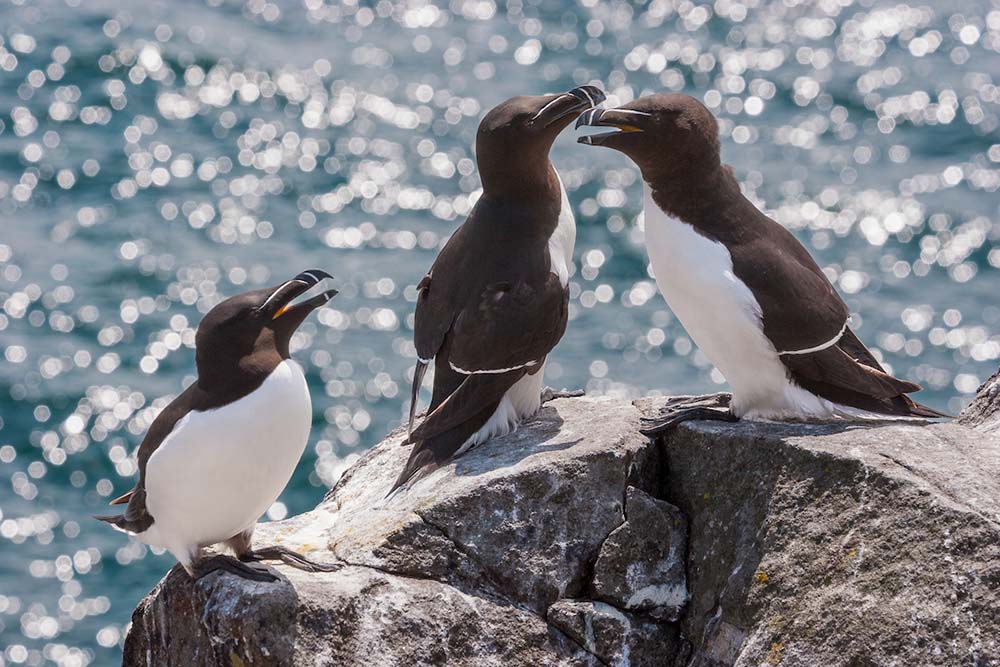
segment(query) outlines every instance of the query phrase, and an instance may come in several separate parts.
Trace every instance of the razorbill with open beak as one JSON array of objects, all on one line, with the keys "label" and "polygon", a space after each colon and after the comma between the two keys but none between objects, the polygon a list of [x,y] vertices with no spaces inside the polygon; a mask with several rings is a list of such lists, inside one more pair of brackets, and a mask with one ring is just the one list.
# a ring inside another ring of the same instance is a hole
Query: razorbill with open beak
[{"label": "razorbill with open beak", "polygon": [[[289,357],[289,342],[296,329],[313,310],[327,303],[338,291],[331,289],[295,305],[290,302],[331,275],[313,268],[275,287],[246,292],[219,303],[202,319],[195,338],[198,379],[171,402],[152,423],[138,450],[139,481],[134,488],[110,504],[128,504],[123,515],[96,517],[148,544],[169,550],[193,578],[221,568],[250,579],[268,581],[277,578],[265,568],[252,566],[249,561],[276,560],[310,571],[333,569],[337,566],[319,564],[281,546],[252,550],[250,543],[256,521],[278,497],[289,480],[305,448],[313,419],[310,395],[301,367]],[[239,560],[223,556],[201,558],[202,548],[224,542]]]},{"label": "razorbill with open beak", "polygon": [[[412,386],[409,441],[416,444],[390,493],[421,472],[427,473],[477,444],[512,431],[523,420],[535,414],[540,407],[545,359],[564,334],[567,323],[570,273],[576,233],[574,217],[560,179],[548,156],[557,135],[581,113],[604,101],[604,94],[594,86],[581,86],[563,94],[512,98],[490,110],[477,129],[476,152],[483,192],[464,224],[453,234],[418,287],[414,337],[418,358]],[[435,366],[433,395],[425,420],[413,430],[414,411],[424,372],[433,359]]]},{"label": "razorbill with open beak", "polygon": [[890,376],[848,326],[849,309],[804,246],[789,231],[762,213],[742,194],[729,166],[721,163],[717,121],[708,109],[694,98],[683,94],[659,94],[641,98],[621,107],[588,111],[576,124],[612,127],[612,131],[579,138],[581,144],[610,147],[629,156],[640,168],[644,182],[645,237],[650,261],[659,289],[689,335],[730,384],[733,393],[674,400],[644,432],[654,435],[685,419],[804,419],[948,416],[910,400],[907,394],[920,390],[919,385]]}]

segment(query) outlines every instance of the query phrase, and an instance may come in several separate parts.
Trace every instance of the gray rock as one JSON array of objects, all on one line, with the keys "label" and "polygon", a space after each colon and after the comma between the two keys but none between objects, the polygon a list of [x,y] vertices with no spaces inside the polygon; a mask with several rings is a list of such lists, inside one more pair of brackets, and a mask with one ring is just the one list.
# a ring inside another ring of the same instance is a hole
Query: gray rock
[{"label": "gray rock", "polygon": [[[663,440],[666,499],[680,508],[689,521],[688,580],[691,599],[680,624],[690,667],[770,664],[845,667],[876,665],[1000,665],[1000,437],[953,423],[798,424],[690,422]],[[657,412],[657,401],[645,400],[639,406],[649,413]]]},{"label": "gray rock", "polygon": [[[365,454],[313,512],[259,527],[256,545],[280,543],[320,559],[349,563],[336,573],[310,574],[278,567],[288,579],[270,584],[252,583],[217,572],[195,583],[175,569],[137,607],[125,645],[125,665],[325,665],[377,667],[395,665],[610,665],[862,667],[880,665],[1000,667],[1000,436],[967,411],[964,424],[893,422],[850,424],[687,423],[655,444],[636,434],[640,412],[656,412],[657,399],[628,405],[611,398],[556,399],[516,434],[487,443],[387,500],[383,498],[408,454],[399,432]],[[641,540],[656,532],[676,538],[679,519],[673,505],[688,522],[686,578],[689,600],[677,624],[628,607],[634,591],[677,584],[677,569],[663,568],[665,539]],[[995,406],[988,383],[982,405]]]},{"label": "gray rock", "polygon": [[[656,449],[638,432],[639,414],[633,406],[608,398],[555,399],[531,422],[509,436],[485,444],[388,499],[384,498],[409,453],[401,432],[392,434],[350,469],[314,511],[281,522],[259,525],[254,545],[280,543],[322,561],[340,560],[349,566],[333,574],[308,574],[281,567],[291,584],[254,584],[216,573],[193,585],[184,575],[171,575],[137,608],[127,641],[130,664],[188,664],[196,655],[202,664],[229,664],[230,653],[249,664],[330,665],[597,665],[599,660],[544,617],[555,600],[587,591],[596,556],[609,534],[624,522],[623,501],[628,486],[653,489],[659,478]],[[222,609],[223,600],[232,613],[219,613],[209,625],[202,622],[206,609]],[[241,636],[243,627],[268,629]],[[283,601],[258,604],[270,594]],[[175,645],[175,632],[185,637]]]},{"label": "gray rock", "polygon": [[544,667],[585,667],[597,664],[595,658],[535,614],[486,595],[469,595],[440,582],[395,576],[363,567],[349,567],[334,573],[308,574],[288,570],[288,581],[271,584],[246,582],[227,575],[211,574],[194,584],[176,567],[136,610],[125,648],[123,665],[176,665],[234,667],[304,665],[363,665],[377,667],[440,665],[476,666],[537,665]]},{"label": "gray rock", "polygon": [[685,569],[687,526],[685,518],[675,506],[651,496],[640,489],[629,487],[626,496],[626,521],[608,536],[601,548],[594,569],[593,586],[594,596],[624,610],[648,612],[659,619],[676,621],[687,599],[686,575]]},{"label": "gray rock", "polygon": [[647,616],[625,612],[607,603],[587,600],[559,600],[549,608],[548,619],[551,624],[560,629],[604,663],[613,667],[655,667],[669,663],[674,657],[677,647],[676,636],[678,631],[672,625],[658,622]]},{"label": "gray rock", "polygon": [[973,401],[963,412],[959,418],[959,422],[982,431],[1000,433],[1000,369],[979,387],[977,396]]}]

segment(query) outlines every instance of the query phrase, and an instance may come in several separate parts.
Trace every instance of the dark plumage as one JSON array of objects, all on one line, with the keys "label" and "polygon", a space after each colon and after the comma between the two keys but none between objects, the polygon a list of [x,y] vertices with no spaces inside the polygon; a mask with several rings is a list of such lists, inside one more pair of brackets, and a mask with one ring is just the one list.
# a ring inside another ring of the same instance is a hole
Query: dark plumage
[{"label": "dark plumage", "polygon": [[279,547],[254,552],[249,545],[255,522],[284,487],[306,443],[312,416],[307,385],[300,369],[289,358],[289,339],[308,314],[338,293],[332,289],[297,304],[291,302],[330,274],[310,269],[275,287],[240,294],[215,306],[200,323],[196,337],[197,380],[169,404],[152,423],[138,450],[139,480],[135,487],[110,504],[128,504],[123,515],[95,517],[135,536],[143,542],[168,549],[191,574],[203,564],[200,574],[220,568],[257,580],[273,580],[273,575],[228,558],[202,559],[201,548],[224,541],[243,560],[279,558],[292,565],[314,570],[327,568]]},{"label": "dark plumage", "polygon": [[[484,192],[465,222],[449,240],[418,287],[414,338],[418,359],[411,396],[410,440],[414,445],[409,459],[393,487],[393,491],[419,473],[444,464],[495,415],[508,392],[523,378],[541,373],[546,356],[565,332],[568,312],[567,258],[557,253],[571,252],[575,232],[558,177],[547,155],[556,136],[580,113],[603,100],[603,94],[594,87],[584,87],[559,95],[512,98],[488,112],[477,133],[476,150]],[[412,428],[419,385],[432,358],[435,364],[434,389],[427,416],[417,429]],[[565,224],[570,226],[571,238],[562,239]],[[516,410],[518,419],[533,409]]]},{"label": "dark plumage", "polygon": [[[596,110],[583,116],[577,124],[613,127],[613,132],[581,137],[580,143],[611,147],[628,155],[640,168],[652,200],[664,216],[689,227],[703,237],[724,246],[731,261],[731,272],[741,286],[748,287],[760,312],[759,327],[774,348],[789,377],[797,386],[833,403],[887,416],[941,417],[945,415],[915,402],[906,395],[919,390],[919,385],[889,376],[847,325],[850,310],[806,249],[791,233],[756,208],[743,194],[729,167],[720,162],[717,122],[707,108],[689,95],[661,94],[644,97],[618,109]],[[738,288],[734,287],[732,304],[739,301]],[[652,224],[647,202],[647,226]],[[657,275],[658,281],[676,278]]]}]

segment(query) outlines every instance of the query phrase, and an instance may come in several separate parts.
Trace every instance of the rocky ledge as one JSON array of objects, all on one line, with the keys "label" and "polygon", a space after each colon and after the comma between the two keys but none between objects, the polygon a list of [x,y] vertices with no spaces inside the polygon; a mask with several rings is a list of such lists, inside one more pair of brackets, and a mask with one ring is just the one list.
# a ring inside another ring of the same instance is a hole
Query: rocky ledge
[{"label": "rocky ledge", "polygon": [[374,667],[404,665],[521,666],[572,665],[753,666],[1000,665],[1000,445],[996,376],[961,421],[948,424],[891,423],[847,424],[687,423],[656,443],[637,434],[641,414],[657,412],[657,398],[630,404],[606,398],[558,399],[516,433],[486,444],[415,484],[407,493],[383,499],[409,452],[397,431],[350,468],[316,510],[281,522],[261,524],[255,544],[281,543],[318,559],[345,563],[338,572],[311,574],[283,567],[278,583],[254,583],[216,572],[194,583],[175,567],[136,608],[125,646],[125,665],[326,665]]}]

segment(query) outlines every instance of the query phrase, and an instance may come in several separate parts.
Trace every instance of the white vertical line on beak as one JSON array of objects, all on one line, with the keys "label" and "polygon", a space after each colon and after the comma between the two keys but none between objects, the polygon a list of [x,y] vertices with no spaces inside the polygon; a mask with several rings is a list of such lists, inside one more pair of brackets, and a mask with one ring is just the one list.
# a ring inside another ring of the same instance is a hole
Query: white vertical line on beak
[{"label": "white vertical line on beak", "polygon": [[593,99],[589,93],[586,87],[581,87],[579,90],[586,96],[588,101],[592,107],[596,105]]},{"label": "white vertical line on beak", "polygon": [[569,94],[565,93],[560,95],[545,105],[532,119],[532,121],[536,120],[540,116],[545,113],[548,108]]},{"label": "white vertical line on beak", "polygon": [[316,281],[316,285],[317,284],[322,280],[310,271],[303,271],[302,273],[309,276],[311,278]]}]

